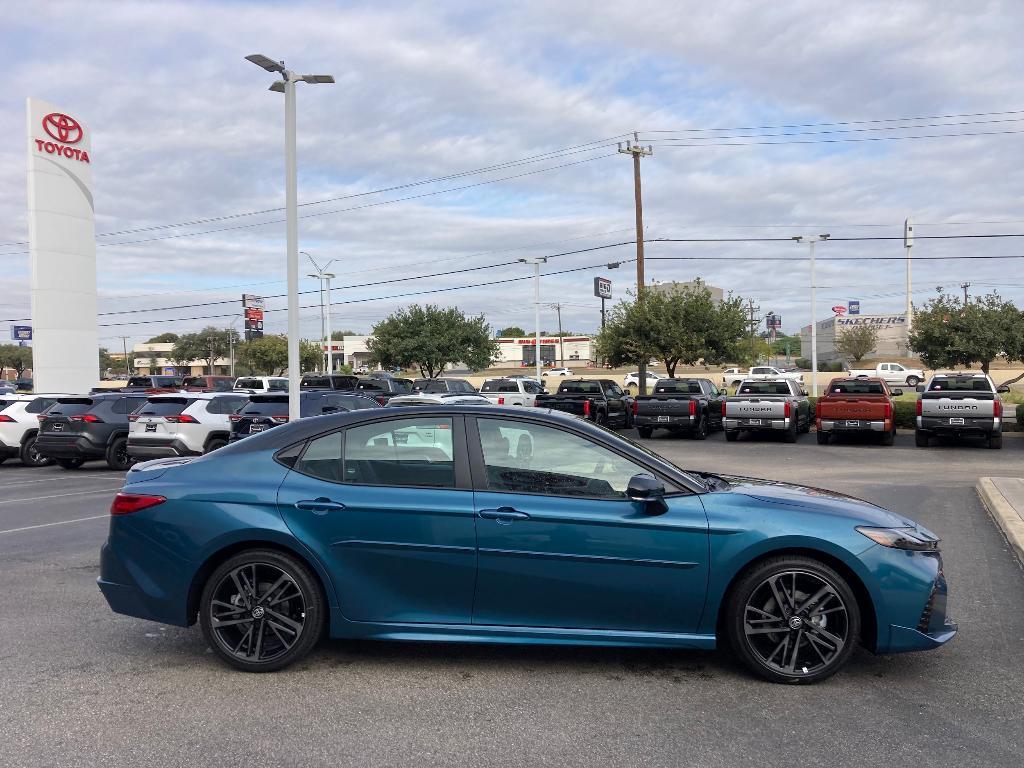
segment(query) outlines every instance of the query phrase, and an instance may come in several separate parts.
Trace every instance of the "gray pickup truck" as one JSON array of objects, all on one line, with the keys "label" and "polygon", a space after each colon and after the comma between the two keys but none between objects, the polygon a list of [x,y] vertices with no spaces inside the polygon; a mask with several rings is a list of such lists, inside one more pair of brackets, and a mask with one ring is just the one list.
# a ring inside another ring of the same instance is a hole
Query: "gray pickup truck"
[{"label": "gray pickup truck", "polygon": [[933,376],[927,385],[918,386],[917,390],[921,393],[917,403],[915,442],[918,447],[928,447],[933,434],[959,438],[964,435],[985,437],[989,448],[998,449],[1002,447],[1002,403],[998,394],[1009,391],[1008,387],[996,387],[988,375],[980,373],[941,373]]},{"label": "gray pickup truck", "polygon": [[809,432],[811,421],[809,401],[801,384],[791,379],[749,380],[741,381],[737,389],[737,394],[726,398],[723,404],[723,427],[727,441],[736,441],[741,432],[782,431],[785,442],[796,442],[799,433]]}]

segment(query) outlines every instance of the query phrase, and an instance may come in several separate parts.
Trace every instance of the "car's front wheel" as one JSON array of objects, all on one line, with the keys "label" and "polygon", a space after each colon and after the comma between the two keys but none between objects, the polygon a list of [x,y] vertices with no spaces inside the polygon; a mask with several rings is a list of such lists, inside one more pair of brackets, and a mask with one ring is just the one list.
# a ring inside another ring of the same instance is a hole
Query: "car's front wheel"
[{"label": "car's front wheel", "polygon": [[234,556],[217,568],[206,581],[200,601],[200,623],[204,637],[215,653],[232,666],[245,671],[266,672],[279,670],[306,656],[320,639],[325,619],[325,604],[316,579],[307,566],[293,556],[273,550],[249,550]]},{"label": "car's front wheel", "polygon": [[859,636],[861,624],[860,610],[850,586],[842,576],[824,563],[808,557],[786,556],[764,560],[742,576],[731,592],[725,610],[724,622],[730,643],[738,656],[751,671],[772,682],[799,684],[815,683],[834,674],[848,661]]},{"label": "car's front wheel", "polygon": [[908,386],[915,387],[920,383],[920,379],[916,376],[907,376],[906,383]]}]

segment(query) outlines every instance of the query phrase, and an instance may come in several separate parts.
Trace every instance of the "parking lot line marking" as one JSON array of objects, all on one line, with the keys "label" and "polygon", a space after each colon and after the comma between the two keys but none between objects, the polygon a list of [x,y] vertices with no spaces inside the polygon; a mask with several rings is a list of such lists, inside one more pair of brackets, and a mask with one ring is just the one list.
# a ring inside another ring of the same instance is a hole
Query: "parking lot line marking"
[{"label": "parking lot line marking", "polygon": [[109,518],[109,514],[99,515],[69,520],[53,522],[5,530],[0,530],[0,535],[9,533],[18,532],[41,528],[73,523],[104,518]]},{"label": "parking lot line marking", "polygon": [[34,497],[6,500],[0,501],[0,505],[15,503],[19,502],[36,501],[58,498],[74,496],[104,493],[120,490],[121,486],[110,488],[100,489],[89,491],[72,492],[39,497]]}]

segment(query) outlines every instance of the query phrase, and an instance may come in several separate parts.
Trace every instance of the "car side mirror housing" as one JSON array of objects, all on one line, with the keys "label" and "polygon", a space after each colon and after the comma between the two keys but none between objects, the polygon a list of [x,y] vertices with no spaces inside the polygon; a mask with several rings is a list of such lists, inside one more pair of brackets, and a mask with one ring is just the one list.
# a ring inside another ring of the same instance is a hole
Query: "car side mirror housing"
[{"label": "car side mirror housing", "polygon": [[919,393],[921,393],[925,392],[925,385],[921,384],[920,384],[916,386],[915,391]]},{"label": "car side mirror housing", "polygon": [[903,395],[904,393],[902,389],[894,389],[890,392],[894,397],[898,397]]},{"label": "car side mirror housing", "polygon": [[663,482],[652,475],[645,473],[641,473],[631,477],[628,483],[626,492],[629,499],[634,502],[644,503],[644,511],[650,514],[663,514],[669,509],[664,499],[665,489]]},{"label": "car side mirror housing", "polygon": [[1010,389],[1008,385],[998,386],[996,392],[1002,394],[1009,393]]}]

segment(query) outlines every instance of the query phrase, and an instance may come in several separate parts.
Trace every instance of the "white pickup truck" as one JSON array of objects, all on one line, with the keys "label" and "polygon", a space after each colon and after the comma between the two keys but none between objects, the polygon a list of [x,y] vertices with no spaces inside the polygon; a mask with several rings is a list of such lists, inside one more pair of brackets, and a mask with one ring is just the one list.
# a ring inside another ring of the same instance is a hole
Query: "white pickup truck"
[{"label": "white pickup truck", "polygon": [[485,380],[478,393],[496,405],[519,406],[533,407],[537,396],[545,392],[544,388],[534,380],[522,378],[497,378]]},{"label": "white pickup truck", "polygon": [[1006,385],[997,387],[988,375],[968,372],[964,373],[936,373],[926,387],[922,385],[917,387],[921,394],[917,404],[915,442],[918,447],[928,447],[932,435],[948,436],[957,438],[963,435],[985,437],[989,448],[998,449],[1002,447],[1002,404],[999,395],[1010,390]]},{"label": "white pickup truck", "polygon": [[797,382],[801,385],[804,383],[804,376],[800,371],[784,372],[777,368],[769,366],[758,366],[750,369],[749,373],[744,373],[739,369],[727,369],[723,375],[723,386],[738,387],[741,382],[748,381],[788,379]]},{"label": "white pickup truck", "polygon": [[915,387],[926,379],[923,370],[908,368],[898,363],[880,363],[873,369],[851,369],[846,373],[851,377],[863,376],[882,379],[889,385],[905,385]]}]

